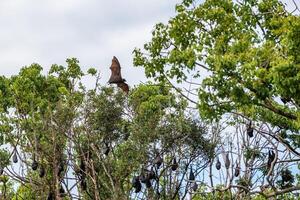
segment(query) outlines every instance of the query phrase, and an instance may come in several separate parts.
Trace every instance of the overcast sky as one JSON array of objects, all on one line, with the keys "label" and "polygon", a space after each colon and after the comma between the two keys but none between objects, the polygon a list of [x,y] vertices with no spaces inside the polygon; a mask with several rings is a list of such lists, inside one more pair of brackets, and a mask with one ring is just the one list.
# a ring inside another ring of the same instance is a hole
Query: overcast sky
[{"label": "overcast sky", "polygon": [[0,0],[0,22],[1,26],[0,37],[0,75],[10,75],[18,73],[21,67],[35,62],[41,64],[44,69],[48,69],[54,63],[65,65],[66,58],[73,57],[78,58],[82,66],[85,70],[92,66],[102,71],[103,82],[107,82],[110,74],[109,67],[113,56],[117,57],[121,63],[123,76],[126,78],[129,84],[135,84],[142,80],[144,81],[142,69],[132,67],[132,52],[135,47],[140,47],[151,38],[151,32],[155,24],[161,21],[166,23],[169,18],[175,14],[175,5],[180,0],[42,0]]},{"label": "overcast sky", "polygon": [[[65,65],[66,58],[73,57],[78,58],[85,71],[90,67],[95,67],[102,72],[102,83],[106,83],[110,74],[109,67],[113,56],[117,56],[121,64],[123,75],[131,85],[145,80],[142,69],[132,67],[132,52],[135,47],[142,47],[144,43],[150,40],[152,31],[155,24],[159,22],[167,22],[170,17],[174,16],[175,12],[175,4],[180,2],[180,0],[0,0],[0,23],[1,27],[0,36],[0,75],[9,75],[18,73],[21,67],[35,62],[41,64],[46,70],[54,63]],[[290,7],[294,7],[291,0],[284,0]]]}]

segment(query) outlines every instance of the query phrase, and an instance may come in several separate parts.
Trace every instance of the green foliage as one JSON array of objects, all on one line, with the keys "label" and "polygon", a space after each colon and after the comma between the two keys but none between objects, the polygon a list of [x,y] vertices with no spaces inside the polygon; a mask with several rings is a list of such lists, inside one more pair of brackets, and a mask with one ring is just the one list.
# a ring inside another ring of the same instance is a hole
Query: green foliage
[{"label": "green foliage", "polygon": [[233,197],[229,190],[223,191],[221,190],[225,187],[221,185],[219,185],[217,190],[213,192],[205,192],[206,188],[205,187],[201,187],[200,190],[200,192],[194,195],[192,199],[195,200],[229,200]]},{"label": "green foliage", "polygon": [[[15,197],[14,195],[13,200],[16,200],[21,198],[22,199],[34,199],[36,198],[36,194],[32,189],[30,186],[26,185],[22,186],[20,186],[17,191]],[[46,196],[45,197],[46,199]]]},{"label": "green foliage", "polygon": [[277,183],[281,189],[283,189],[288,188],[293,186],[293,184],[295,181],[294,177],[292,173],[289,169],[285,169],[280,172],[281,178],[281,179],[277,181]]},{"label": "green foliage", "polygon": [[261,157],[260,152],[258,149],[253,149],[247,148],[244,153],[244,157],[249,160],[251,159],[255,159]]},{"label": "green foliage", "polygon": [[[206,0],[202,2],[194,0],[184,0],[176,6],[176,15],[165,24],[157,23],[152,32],[152,39],[141,48],[137,48],[133,51],[134,57],[134,65],[143,67],[148,78],[153,78],[160,86],[177,81],[178,84],[170,85],[178,91],[185,91],[178,88],[188,85],[198,92],[192,100],[188,98],[192,103],[196,102],[200,116],[212,122],[223,122],[240,127],[240,122],[244,123],[250,120],[258,122],[259,126],[255,126],[257,133],[253,137],[243,137],[229,138],[238,144],[234,147],[233,158],[238,157],[237,163],[243,161],[245,165],[243,175],[236,180],[237,185],[245,187],[251,191],[258,186],[258,181],[253,181],[253,179],[266,179],[268,184],[279,180],[277,187],[281,188],[289,188],[293,186],[292,182],[282,183],[279,178],[275,177],[274,171],[283,169],[286,164],[278,164],[284,159],[280,149],[286,149],[296,156],[299,156],[298,149],[300,142],[299,132],[300,128],[300,75],[299,37],[300,33],[300,16],[287,11],[284,4],[278,0],[267,0],[263,1],[255,0],[248,1],[218,0]],[[173,136],[177,133],[188,135],[190,129],[194,133],[204,131],[193,127],[193,120],[183,119],[180,112],[164,116],[168,122],[161,127],[157,125],[164,113],[162,105],[148,99],[146,105],[136,106],[135,111],[149,112],[151,128],[144,136],[151,134],[157,139],[157,126],[162,132],[175,132],[169,137],[164,137],[162,146],[183,146],[187,143],[177,143]],[[264,156],[265,148],[274,149],[279,143],[278,156],[271,173],[268,158]],[[220,197],[214,196],[210,198],[244,198],[265,199],[269,196],[254,195],[248,196],[245,191],[240,194],[239,189],[235,189],[240,196],[228,196]],[[197,194],[195,198],[209,198],[217,193],[206,194]],[[195,135],[189,135],[199,145],[203,139]],[[226,170],[226,181],[232,182],[235,177],[229,178],[229,171]],[[292,194],[284,194],[280,198],[294,198]],[[187,130],[182,124],[190,122]],[[162,103],[165,99],[160,96],[156,96]],[[227,194],[227,190],[220,192],[222,196]],[[235,155],[236,147],[240,153]],[[209,153],[205,155],[213,155],[217,152]],[[259,143],[266,138],[266,143]],[[271,190],[268,195],[274,196]],[[226,118],[233,115],[233,119]],[[225,151],[222,144],[221,150]],[[214,145],[208,145],[210,149]],[[189,148],[194,145],[189,144]],[[213,159],[213,156],[207,157]]]},{"label": "green foliage", "polygon": [[[233,169],[226,169],[226,185],[212,186],[216,174],[213,168],[216,151],[225,151],[223,146],[219,149],[218,142],[223,142],[218,132],[222,130],[218,123],[210,127],[189,111],[189,102],[181,95],[177,95],[169,80],[174,79],[179,83],[183,83],[192,77],[197,83],[199,113],[204,118],[216,122],[227,113],[238,113],[256,121],[263,122],[281,128],[278,133],[271,135],[285,146],[298,147],[300,143],[299,130],[300,125],[299,116],[300,89],[299,84],[300,63],[299,32],[300,24],[299,17],[288,13],[278,0],[252,0],[241,3],[231,0],[207,0],[201,4],[193,0],[183,0],[176,8],[177,15],[166,24],[158,23],[152,33],[152,40],[144,46],[144,50],[134,49],[134,64],[144,67],[146,76],[155,79],[159,84],[148,83],[135,86],[128,95],[112,87],[103,87],[97,83],[95,88],[89,90],[81,81],[84,76],[96,76],[98,70],[91,68],[84,74],[76,58],[66,59],[66,66],[53,64],[47,74],[43,73],[43,69],[38,63],[23,67],[19,73],[11,77],[0,77],[0,144],[8,146],[8,150],[0,148],[0,167],[7,167],[13,150],[17,152],[20,166],[23,175],[9,173],[8,167],[1,178],[1,191],[9,199],[46,199],[49,194],[66,199],[75,198],[68,190],[72,188],[73,192],[78,193],[79,199],[168,199],[187,198],[187,194],[191,192],[193,199],[265,199],[274,192],[274,188],[269,187],[257,194],[252,192],[258,181],[253,181],[253,169],[263,174],[261,179],[269,181],[264,153],[265,149],[258,147],[261,137],[255,140],[248,138],[238,146],[239,155],[234,155],[234,148],[230,148],[232,167],[244,159],[245,166],[241,165],[241,174],[237,177],[232,176]],[[294,176],[291,170],[285,169],[273,181],[279,189],[291,188],[298,181],[299,175]],[[135,176],[144,177],[154,172],[150,188],[146,188],[146,184],[142,183],[141,192],[135,195],[131,179]],[[186,177],[193,168],[199,188],[194,192],[190,191],[190,183]],[[10,182],[8,172],[19,184],[15,193],[12,189],[15,183]],[[294,194],[283,194],[277,198],[294,198]],[[33,170],[31,165],[34,161],[38,162],[38,170]],[[176,157],[178,166],[175,170],[171,168]],[[206,183],[207,179],[211,179],[211,188]],[[40,171],[44,167],[45,173],[41,176]],[[157,162],[158,156],[162,159],[161,163]],[[62,192],[62,184],[67,191]],[[224,176],[222,167],[220,174]],[[276,175],[274,170],[270,176]],[[263,148],[268,148],[268,142]]]},{"label": "green foliage", "polygon": [[[299,40],[299,30],[300,18],[287,12],[281,2],[277,0],[257,1],[244,1],[240,4],[230,0],[222,1],[208,0],[199,5],[196,1],[184,1],[176,6],[177,15],[169,20],[167,24],[156,24],[151,42],[144,45],[144,50],[134,49],[134,65],[144,67],[146,76],[161,81],[168,79],[174,79],[180,82],[186,81],[188,77],[193,77],[196,81],[200,76],[203,83],[199,87],[199,112],[201,116],[210,119],[219,119],[224,113],[233,112],[240,112],[252,118],[267,122],[296,132],[300,128],[299,117],[300,90],[299,85]],[[287,99],[288,103],[282,104],[278,99]]]},{"label": "green foliage", "polygon": [[[58,163],[65,159],[64,152],[66,148],[67,142],[66,134],[70,128],[75,115],[75,108],[82,103],[82,95],[80,91],[74,91],[76,81],[81,79],[82,73],[76,59],[67,59],[68,67],[64,67],[55,65],[52,66],[48,75],[44,75],[41,66],[37,64],[33,64],[22,68],[18,74],[8,78],[2,77],[0,85],[2,85],[1,94],[7,94],[2,98],[1,121],[0,127],[1,131],[1,144],[10,145],[10,150],[15,149],[18,153],[19,161],[30,167],[26,169],[27,173],[26,177],[20,179],[20,182],[26,181],[26,187],[20,189],[24,199],[35,199],[37,195],[45,199],[49,195],[44,192],[50,189],[55,190],[56,184],[56,168]],[[29,170],[34,158],[39,166],[44,166],[46,171],[46,175],[43,179],[38,177],[38,172],[32,172]],[[8,167],[11,154],[5,150],[1,150],[1,168]],[[35,185],[38,181],[41,185]],[[22,158],[23,154],[26,157]]]},{"label": "green foliage", "polygon": [[3,149],[1,149],[0,152],[0,166],[2,169],[10,164],[9,159],[10,155],[8,151]]},{"label": "green foliage", "polygon": [[6,199],[13,199],[14,194],[13,185],[14,183],[11,181],[10,181],[8,176],[6,176],[2,175],[1,177],[0,175],[1,184],[0,182],[1,198]]},{"label": "green foliage", "polygon": [[[17,153],[21,167],[26,165],[26,173],[24,178],[17,181],[22,184],[17,189],[16,195],[25,199],[32,199],[36,197],[44,199],[50,194],[61,196],[60,191],[61,186],[65,181],[69,181],[68,176],[75,180],[76,191],[84,199],[123,199],[131,197],[132,187],[130,183],[133,176],[141,172],[142,165],[151,169],[155,156],[155,152],[160,151],[169,163],[174,154],[187,160],[191,157],[199,162],[207,160],[212,154],[213,146],[208,145],[207,130],[204,124],[185,113],[187,102],[173,93],[169,86],[148,84],[138,86],[127,96],[111,87],[102,87],[98,85],[92,90],[86,89],[81,81],[83,75],[77,59],[67,59],[67,66],[53,65],[46,76],[40,65],[35,64],[22,68],[19,74],[8,78],[3,77],[1,92],[7,94],[2,102],[1,123],[2,144],[9,144]],[[162,181],[164,177],[168,178],[170,171],[162,171],[158,180],[153,180],[153,184],[158,184],[164,191],[164,197],[180,194],[174,187],[171,192],[167,192],[170,183],[177,180]],[[3,150],[1,154],[1,167],[8,167],[11,154]],[[185,177],[185,162],[181,162],[180,176]],[[31,165],[35,160],[38,164],[38,170],[33,170]],[[152,197],[157,195],[155,191],[149,192],[145,196]],[[91,68],[87,73],[94,76],[97,72]],[[65,198],[71,198],[71,194],[64,194]],[[165,170],[169,168],[168,163],[164,163]],[[41,176],[40,171],[43,167],[45,173]],[[180,191],[185,186],[181,185]]]},{"label": "green foliage", "polygon": [[89,72],[87,73],[92,75],[93,75],[93,76],[97,74],[97,70],[94,68],[89,68],[87,72]]}]

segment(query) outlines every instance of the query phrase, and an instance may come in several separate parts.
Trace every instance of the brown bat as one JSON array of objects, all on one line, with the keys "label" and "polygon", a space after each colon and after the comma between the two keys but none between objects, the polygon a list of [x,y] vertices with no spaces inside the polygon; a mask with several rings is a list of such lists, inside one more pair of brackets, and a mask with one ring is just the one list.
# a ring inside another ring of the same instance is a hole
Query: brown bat
[{"label": "brown bat", "polygon": [[129,91],[129,88],[128,83],[127,85],[124,81],[123,83],[117,83],[117,86],[123,90],[127,95]]},{"label": "brown bat", "polygon": [[114,56],[112,60],[112,63],[110,68],[111,70],[111,76],[108,82],[110,83],[108,84],[117,84],[117,86],[123,90],[127,95],[129,91],[129,87],[128,84],[124,83],[126,82],[126,80],[122,78],[121,73],[121,67],[119,62],[117,58]]}]

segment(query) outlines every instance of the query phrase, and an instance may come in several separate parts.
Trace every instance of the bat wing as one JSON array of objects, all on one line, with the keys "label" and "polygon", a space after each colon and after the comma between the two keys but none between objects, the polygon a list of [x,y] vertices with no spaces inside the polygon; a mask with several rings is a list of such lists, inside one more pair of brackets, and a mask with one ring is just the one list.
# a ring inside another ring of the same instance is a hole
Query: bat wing
[{"label": "bat wing", "polygon": [[121,69],[120,64],[117,58],[114,56],[112,60],[112,63],[110,68],[111,70],[111,76],[108,82],[111,84],[112,83],[121,83],[125,81],[122,78],[121,73]]}]

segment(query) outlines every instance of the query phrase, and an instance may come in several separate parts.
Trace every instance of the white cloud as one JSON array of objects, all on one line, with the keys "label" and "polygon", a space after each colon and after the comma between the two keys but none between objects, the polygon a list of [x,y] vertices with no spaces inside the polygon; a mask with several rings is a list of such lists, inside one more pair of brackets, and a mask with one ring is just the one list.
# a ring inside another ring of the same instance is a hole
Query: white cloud
[{"label": "white cloud", "polygon": [[0,37],[0,74],[9,75],[18,73],[19,69],[23,66],[36,62],[48,69],[52,63],[64,64],[66,58],[71,57],[77,57],[86,69],[91,66],[97,67],[103,74],[103,82],[109,75],[109,68],[112,56],[117,56],[121,62],[124,76],[130,84],[135,84],[143,79],[143,74],[142,69],[132,68],[132,52],[135,47],[140,47],[151,38],[151,31],[156,22],[167,21],[174,13],[174,6],[179,0],[164,1],[158,0],[111,0],[109,1],[103,0],[4,0],[0,2],[0,24],[1,28]]}]

